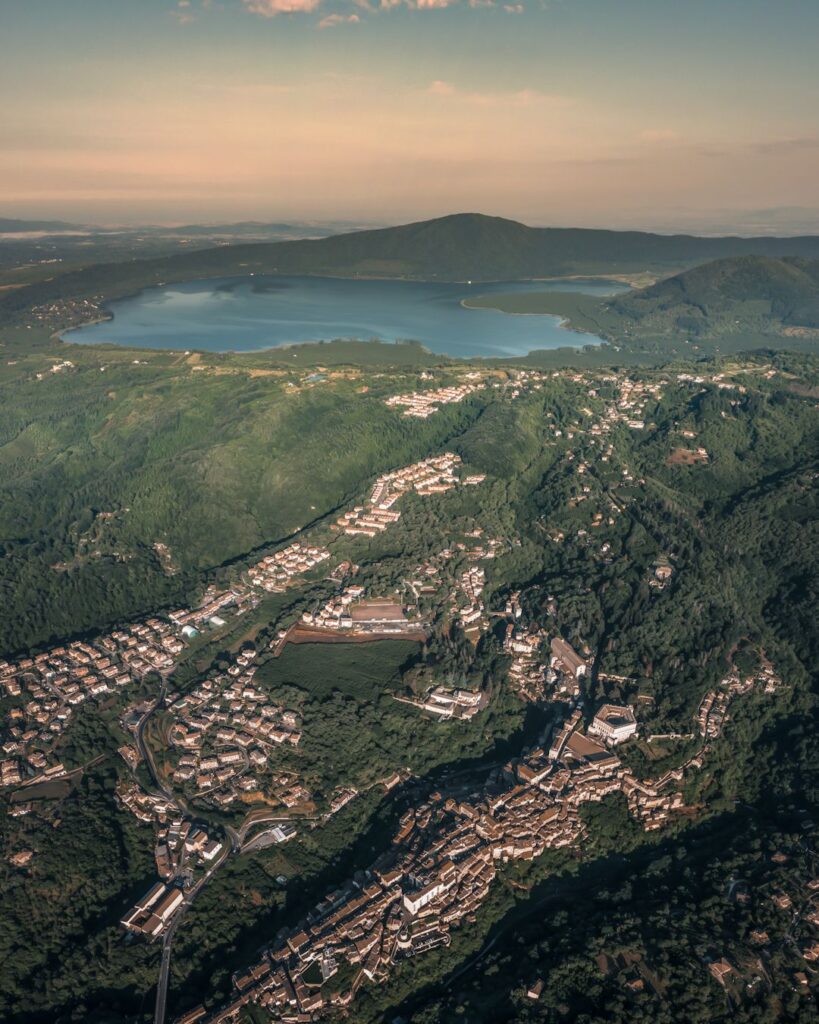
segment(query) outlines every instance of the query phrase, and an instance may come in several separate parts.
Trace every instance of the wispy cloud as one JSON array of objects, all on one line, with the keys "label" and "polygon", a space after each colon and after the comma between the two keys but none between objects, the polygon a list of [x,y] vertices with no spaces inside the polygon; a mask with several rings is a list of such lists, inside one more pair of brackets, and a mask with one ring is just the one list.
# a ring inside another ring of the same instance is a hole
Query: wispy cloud
[{"label": "wispy cloud", "polygon": [[758,153],[769,154],[779,154],[785,152],[805,152],[819,148],[819,137],[812,137],[811,136],[763,141],[752,144],[752,148]]},{"label": "wispy cloud", "polygon": [[318,23],[318,28],[323,29],[330,28],[345,24],[358,24],[361,20],[358,14],[343,15],[336,13],[324,16]]},{"label": "wispy cloud", "polygon": [[193,23],[197,18],[191,9],[191,0],[178,0],[175,10],[171,10],[171,14],[180,25],[185,25]]},{"label": "wispy cloud", "polygon": [[533,106],[539,104],[560,108],[569,106],[572,102],[569,97],[545,93],[527,88],[513,91],[481,92],[460,89],[451,82],[444,80],[434,80],[425,91],[430,95],[462,102],[478,106],[493,107],[513,106],[520,107]]},{"label": "wispy cloud", "polygon": [[267,17],[273,17],[280,14],[289,14],[303,12],[313,12],[320,4],[322,0],[243,0],[244,8],[251,13]]},{"label": "wispy cloud", "polygon": [[[345,4],[366,12],[370,14],[402,8],[419,11],[439,10],[461,5],[474,9],[499,7],[498,0],[345,0]],[[315,11],[324,4],[325,0],[242,0],[243,7],[247,12],[269,18],[282,14],[307,13]],[[333,11],[320,19],[318,26],[322,28],[359,21],[360,16]],[[516,14],[523,13],[526,5],[519,3],[503,3],[503,11]]]}]

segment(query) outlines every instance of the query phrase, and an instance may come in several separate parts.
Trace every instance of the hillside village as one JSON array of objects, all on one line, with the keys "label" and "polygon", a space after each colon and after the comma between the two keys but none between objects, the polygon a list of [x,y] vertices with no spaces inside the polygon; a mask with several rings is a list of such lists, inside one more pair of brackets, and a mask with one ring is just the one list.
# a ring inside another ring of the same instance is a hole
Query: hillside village
[{"label": "hillside village", "polygon": [[[352,881],[332,893],[294,928],[275,935],[258,964],[235,977],[236,996],[228,1006],[212,1015],[200,1009],[182,1019],[224,1023],[239,1020],[244,1005],[255,1001],[282,1021],[297,1021],[349,1005],[360,986],[385,980],[398,962],[451,942],[451,931],[470,923],[487,895],[501,864],[516,860],[532,860],[547,850],[578,844],[587,829],[579,812],[582,806],[616,792],[624,794],[631,813],[647,832],[660,829],[670,817],[685,810],[680,788],[686,770],[701,768],[709,750],[707,742],[687,766],[652,782],[640,781],[609,748],[634,734],[637,724],[631,709],[604,706],[584,734],[581,711],[575,710],[554,734],[549,748],[536,748],[490,776],[477,798],[457,789],[432,793],[428,802],[405,813],[390,850]],[[569,649],[559,644],[557,658],[564,669],[581,667]],[[348,980],[334,988],[332,980],[336,974]]]},{"label": "hillside village", "polygon": [[[5,756],[0,765],[2,786],[27,785],[65,775],[63,766],[48,756],[70,720],[74,708],[88,699],[98,699],[116,689],[144,678],[149,672],[170,673],[188,643],[203,630],[224,627],[228,616],[245,613],[257,606],[261,594],[281,592],[330,559],[330,551],[325,547],[295,542],[249,565],[244,577],[225,589],[209,585],[197,607],[170,612],[165,620],[155,618],[119,628],[88,643],[80,641],[14,662],[0,661],[0,684],[9,698],[28,698],[28,702],[10,710],[1,747]],[[459,484],[476,484],[484,478],[480,475],[456,475],[461,459],[446,452],[378,478],[367,503],[342,517],[345,533],[373,535],[401,516],[390,507],[409,491],[424,496],[442,493]],[[382,622],[380,629],[401,632],[402,613],[388,626]],[[360,613],[356,628],[366,631],[374,622]],[[327,614],[321,624],[326,627],[333,619],[338,629],[341,617]],[[418,628],[409,624],[408,633]]]}]

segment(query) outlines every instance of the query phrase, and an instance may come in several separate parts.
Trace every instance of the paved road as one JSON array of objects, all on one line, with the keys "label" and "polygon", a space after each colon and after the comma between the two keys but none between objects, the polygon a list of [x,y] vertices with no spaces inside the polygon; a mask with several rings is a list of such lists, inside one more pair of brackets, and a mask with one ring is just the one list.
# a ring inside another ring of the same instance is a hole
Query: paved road
[{"label": "paved road", "polygon": [[163,945],[156,999],[154,1020],[155,1024],[164,1024],[165,1016],[173,935],[185,909],[184,904],[169,926],[163,938]]},{"label": "paved road", "polygon": [[145,763],[153,784],[158,791],[167,799],[172,799],[173,795],[169,789],[160,783],[151,752],[144,740],[144,731],[148,721],[155,711],[164,704],[167,680],[165,674],[162,674],[162,678],[160,693],[152,705],[141,718],[136,728],[136,739],[139,752]]},{"label": "paved road", "polygon": [[207,872],[186,896],[185,901],[173,918],[163,937],[163,945],[155,1007],[154,1024],[165,1024],[166,1006],[172,950],[172,945],[175,933],[186,911],[192,904],[195,898],[212,879],[217,871],[228,859],[233,852],[232,846],[225,844],[222,853]]}]

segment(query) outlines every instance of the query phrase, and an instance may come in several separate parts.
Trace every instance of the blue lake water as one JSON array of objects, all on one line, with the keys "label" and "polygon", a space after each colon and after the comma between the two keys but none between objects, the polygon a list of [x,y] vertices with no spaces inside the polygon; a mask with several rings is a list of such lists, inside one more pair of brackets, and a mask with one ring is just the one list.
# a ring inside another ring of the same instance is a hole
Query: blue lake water
[{"label": "blue lake water", "polygon": [[464,358],[524,355],[533,350],[592,344],[601,340],[562,329],[558,317],[546,315],[510,315],[493,310],[464,308],[462,300],[481,295],[516,292],[577,291],[601,296],[625,290],[615,283],[595,281],[508,282],[476,285],[397,281],[257,276],[189,282],[148,289],[133,297],[111,303],[112,320],[90,325],[65,334],[65,340],[91,344],[110,343],[143,348],[220,351],[250,351],[319,340],[349,339],[395,341],[416,340],[435,353]]}]

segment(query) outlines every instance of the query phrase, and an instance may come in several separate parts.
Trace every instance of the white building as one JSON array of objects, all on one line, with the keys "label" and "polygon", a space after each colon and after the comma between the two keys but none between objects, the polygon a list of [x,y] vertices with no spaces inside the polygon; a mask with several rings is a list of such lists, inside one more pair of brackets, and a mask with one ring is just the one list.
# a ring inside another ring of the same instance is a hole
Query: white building
[{"label": "white building", "polygon": [[636,719],[631,708],[626,706],[604,705],[597,712],[588,730],[588,734],[597,736],[612,744],[617,744],[636,734],[638,727]]}]

